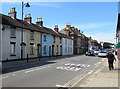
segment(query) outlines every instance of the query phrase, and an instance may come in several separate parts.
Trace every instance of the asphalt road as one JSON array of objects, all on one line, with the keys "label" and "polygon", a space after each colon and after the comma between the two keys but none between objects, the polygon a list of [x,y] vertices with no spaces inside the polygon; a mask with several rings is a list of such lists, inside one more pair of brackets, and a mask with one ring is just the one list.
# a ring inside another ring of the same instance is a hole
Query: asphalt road
[{"label": "asphalt road", "polygon": [[34,67],[17,71],[7,73],[2,75],[2,87],[52,87],[69,86],[73,86],[84,77],[88,74],[92,73],[93,72],[99,72],[100,68],[96,66],[98,66],[101,63],[103,59],[98,57],[91,56],[87,56],[81,55],[80,56],[76,56],[67,58],[59,59],[61,60],[55,60],[49,61],[47,62],[52,62],[45,65]]}]

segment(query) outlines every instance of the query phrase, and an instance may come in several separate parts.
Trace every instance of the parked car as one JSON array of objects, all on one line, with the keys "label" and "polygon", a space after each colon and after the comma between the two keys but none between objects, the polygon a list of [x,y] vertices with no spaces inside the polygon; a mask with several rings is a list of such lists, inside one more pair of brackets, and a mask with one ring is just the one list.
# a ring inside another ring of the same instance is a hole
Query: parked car
[{"label": "parked car", "polygon": [[105,49],[107,50],[103,50],[106,51],[108,53],[110,51],[114,52],[113,51],[112,49]]},{"label": "parked car", "polygon": [[107,56],[107,52],[105,51],[101,51],[98,53],[98,57],[106,57]]},{"label": "parked car", "polygon": [[94,55],[95,55],[93,50],[88,50],[85,55],[87,56]]},{"label": "parked car", "polygon": [[102,50],[98,49],[95,49],[94,52],[95,55],[99,55],[97,54]]}]

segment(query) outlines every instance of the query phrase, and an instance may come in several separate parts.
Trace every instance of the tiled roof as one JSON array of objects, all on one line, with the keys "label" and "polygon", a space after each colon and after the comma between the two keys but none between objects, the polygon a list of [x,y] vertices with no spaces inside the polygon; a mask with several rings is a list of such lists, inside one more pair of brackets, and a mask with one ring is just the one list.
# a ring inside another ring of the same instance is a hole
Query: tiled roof
[{"label": "tiled roof", "polygon": [[65,34],[61,33],[58,33],[64,38],[72,39],[72,38]]},{"label": "tiled roof", "polygon": [[[75,30],[71,28],[67,29],[70,30],[70,34],[73,34],[79,36],[82,34],[76,30]],[[66,28],[65,28],[60,31],[60,32],[65,34],[65,32]]]},{"label": "tiled roof", "polygon": [[33,23],[29,23],[25,21],[18,19],[14,19],[9,16],[1,14],[0,15],[2,18],[1,17],[2,20],[0,22],[1,23],[5,25],[13,26],[26,29],[34,31],[38,31],[42,33],[45,33],[53,35],[60,36],[60,35],[55,32],[51,29],[46,27],[41,27],[38,25]]},{"label": "tiled roof", "polygon": [[61,36],[60,35],[56,33],[56,32],[49,28],[45,27],[42,28],[46,29],[51,35]]},{"label": "tiled roof", "polygon": [[[1,14],[0,15],[1,19],[2,19],[0,23],[5,24],[3,25],[8,25],[18,27],[22,27],[22,24],[21,23],[16,20],[18,19],[14,19],[9,16],[8,16]],[[23,28],[28,28],[24,25],[23,23]]]}]

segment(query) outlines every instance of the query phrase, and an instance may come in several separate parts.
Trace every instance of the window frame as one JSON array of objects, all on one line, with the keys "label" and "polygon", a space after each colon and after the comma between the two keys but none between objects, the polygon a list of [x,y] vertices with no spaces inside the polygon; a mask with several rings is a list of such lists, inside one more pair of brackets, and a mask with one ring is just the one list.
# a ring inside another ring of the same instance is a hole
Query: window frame
[{"label": "window frame", "polygon": [[30,31],[30,40],[34,40],[34,31]]},{"label": "window frame", "polygon": [[30,55],[34,55],[34,43],[30,43]]},{"label": "window frame", "polygon": [[43,53],[46,54],[47,48],[45,44],[43,48]]},{"label": "window frame", "polygon": [[[16,49],[15,44],[16,46],[16,42],[10,42],[10,56],[16,56],[16,50],[15,52]],[[12,48],[12,46],[13,46],[13,47]]]},{"label": "window frame", "polygon": [[16,27],[11,26],[10,33],[10,38],[16,38]]},{"label": "window frame", "polygon": [[47,41],[46,38],[47,40],[47,35],[43,35],[43,41],[46,42]]}]

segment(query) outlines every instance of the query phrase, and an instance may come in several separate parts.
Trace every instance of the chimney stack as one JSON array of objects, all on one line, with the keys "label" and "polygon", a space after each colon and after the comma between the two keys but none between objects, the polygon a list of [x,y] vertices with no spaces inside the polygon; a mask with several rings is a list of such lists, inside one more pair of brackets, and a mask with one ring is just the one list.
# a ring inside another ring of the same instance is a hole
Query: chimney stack
[{"label": "chimney stack", "polygon": [[14,19],[16,19],[16,17],[17,11],[16,13],[15,8],[11,8],[9,13],[7,14],[10,16]]},{"label": "chimney stack", "polygon": [[42,27],[43,27],[43,23],[42,18],[37,18],[37,20],[36,24],[37,24]]},{"label": "chimney stack", "polygon": [[69,28],[72,26],[69,24],[67,24],[66,27]]},{"label": "chimney stack", "polygon": [[24,20],[25,21],[29,22],[30,24],[32,21],[32,19],[31,14],[26,14]]},{"label": "chimney stack", "polygon": [[57,26],[56,24],[54,29],[57,33],[59,29],[58,26],[58,24]]},{"label": "chimney stack", "polygon": [[77,31],[80,33],[80,30]]}]

